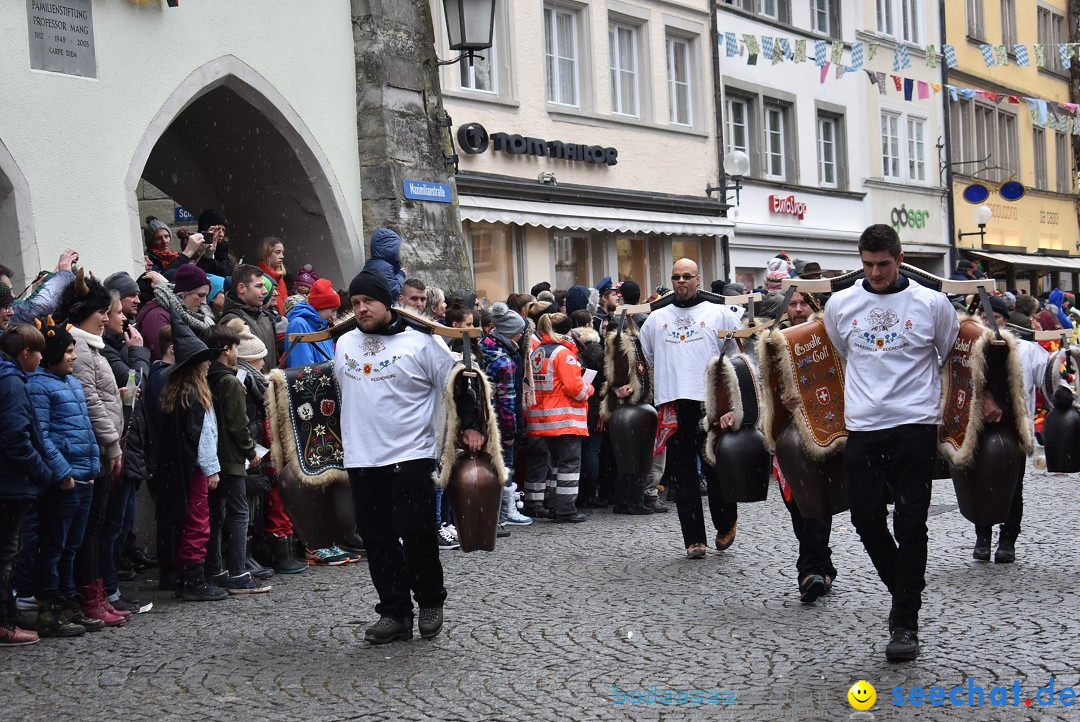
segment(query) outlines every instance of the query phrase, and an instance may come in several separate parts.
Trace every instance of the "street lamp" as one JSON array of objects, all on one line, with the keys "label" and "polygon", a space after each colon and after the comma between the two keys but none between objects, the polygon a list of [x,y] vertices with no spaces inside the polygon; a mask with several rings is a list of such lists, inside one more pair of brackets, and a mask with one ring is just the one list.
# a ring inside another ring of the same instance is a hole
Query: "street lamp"
[{"label": "street lamp", "polygon": [[750,170],[750,160],[747,154],[740,150],[733,150],[725,154],[723,164],[724,176],[730,178],[735,182],[729,185],[725,181],[724,185],[718,186],[707,185],[706,194],[711,197],[712,192],[723,191],[723,202],[728,203],[728,191],[734,191],[736,199],[736,207],[740,202],[741,180]]},{"label": "street lamp", "polygon": [[495,0],[443,0],[450,50],[461,51],[461,55],[451,60],[438,62],[440,66],[458,62],[467,57],[472,66],[475,51],[487,49],[492,46],[494,22]]},{"label": "street lamp", "polygon": [[971,232],[965,233],[958,229],[958,239],[961,240],[965,237],[972,236],[978,236],[980,239],[980,248],[984,244],[985,236],[985,227],[992,217],[992,209],[986,205],[980,205],[973,210],[973,219],[979,230],[976,232]]}]

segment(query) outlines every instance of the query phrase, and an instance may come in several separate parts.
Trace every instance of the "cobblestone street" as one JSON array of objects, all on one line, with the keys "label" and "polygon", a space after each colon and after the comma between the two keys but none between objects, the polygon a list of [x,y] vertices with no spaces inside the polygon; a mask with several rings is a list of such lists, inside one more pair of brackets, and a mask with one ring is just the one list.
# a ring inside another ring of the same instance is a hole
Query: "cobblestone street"
[{"label": "cobblestone street", "polygon": [[[517,530],[492,554],[443,552],[449,596],[442,636],[374,648],[362,641],[364,628],[374,620],[374,596],[365,564],[313,569],[291,578],[275,577],[273,593],[215,603],[181,603],[155,591],[151,580],[140,578],[137,596],[154,599],[155,609],[122,627],[72,640],[51,639],[5,653],[1,677],[5,719],[507,719],[618,719],[836,720],[850,717],[847,689],[860,678],[877,687],[874,719],[1078,719],[1080,714],[1061,706],[1022,706],[1054,677],[1056,689],[1078,686],[1076,631],[1080,608],[1076,584],[1080,553],[1070,518],[1080,502],[1076,476],[1055,476],[1029,469],[1024,526],[1014,566],[972,562],[973,529],[957,512],[951,482],[936,482],[930,521],[930,558],[921,629],[922,655],[914,664],[890,665],[884,659],[888,599],[845,515],[834,519],[833,550],[839,577],[831,595],[808,608],[797,601],[794,537],[775,486],[766,503],[741,505],[737,542],[726,552],[711,551],[704,561],[685,560],[675,513],[635,519],[594,511],[586,524],[554,526],[548,521]],[[965,685],[968,676],[986,690],[1020,681],[1020,709],[1009,707],[894,707],[892,687]],[[619,692],[657,690],[731,690],[728,704],[616,704]]]}]

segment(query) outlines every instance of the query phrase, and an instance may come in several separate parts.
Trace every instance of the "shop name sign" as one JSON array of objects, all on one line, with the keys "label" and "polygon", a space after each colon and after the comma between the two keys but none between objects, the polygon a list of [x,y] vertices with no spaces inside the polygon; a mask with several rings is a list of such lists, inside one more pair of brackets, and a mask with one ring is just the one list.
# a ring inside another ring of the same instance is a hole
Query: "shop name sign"
[{"label": "shop name sign", "polygon": [[795,196],[782,197],[774,195],[769,195],[769,210],[775,214],[792,215],[803,221],[807,208],[806,202],[797,201]]},{"label": "shop name sign", "polygon": [[485,152],[490,146],[493,150],[516,155],[528,155],[611,166],[616,165],[618,161],[618,152],[616,148],[597,145],[570,143],[558,140],[546,140],[538,138],[500,132],[490,134],[480,123],[470,123],[459,127],[457,134],[458,141],[463,151],[469,154],[479,154]]},{"label": "shop name sign", "polygon": [[907,209],[904,203],[898,208],[894,207],[891,211],[890,219],[892,224],[895,228],[905,227],[914,228],[924,228],[928,219],[930,214],[929,210],[925,210]]},{"label": "shop name sign", "polygon": [[96,79],[96,64],[91,0],[26,0],[29,37],[30,68]]}]

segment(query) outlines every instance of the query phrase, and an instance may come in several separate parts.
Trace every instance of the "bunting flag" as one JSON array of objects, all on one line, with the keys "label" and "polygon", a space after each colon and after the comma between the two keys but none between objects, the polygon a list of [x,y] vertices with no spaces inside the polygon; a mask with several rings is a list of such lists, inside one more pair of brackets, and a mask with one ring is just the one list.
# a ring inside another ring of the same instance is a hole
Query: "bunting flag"
[{"label": "bunting flag", "polygon": [[1041,69],[1046,67],[1046,49],[1044,44],[1037,43],[1032,45],[1033,52],[1035,57],[1035,63],[1036,67]]},{"label": "bunting flag", "polygon": [[868,77],[869,82],[873,85],[877,85],[878,81],[876,73],[873,71],[868,69],[864,69],[864,71]]},{"label": "bunting flag", "polygon": [[903,88],[903,79],[899,76],[893,75],[891,76],[897,91],[901,91]]},{"label": "bunting flag", "polygon": [[886,74],[881,71],[877,71],[876,73],[878,89],[880,95],[885,95],[887,90],[886,85]]},{"label": "bunting flag", "polygon": [[738,41],[734,32],[725,32],[726,50],[726,57],[735,57],[739,55]]},{"label": "bunting flag", "polygon": [[1063,43],[1059,45],[1059,53],[1062,64],[1065,69],[1071,68],[1071,61],[1073,50],[1071,44]]},{"label": "bunting flag", "polygon": [[783,55],[784,59],[791,59],[793,55],[791,47],[790,40],[786,38],[778,38],[780,51]]},{"label": "bunting flag", "polygon": [[760,47],[757,38],[752,34],[743,34],[743,41],[746,46],[748,55],[747,65],[756,65],[758,56],[760,52]]},{"label": "bunting flag", "polygon": [[832,42],[831,60],[832,64],[839,65],[842,63],[844,48],[844,42],[840,41]]},{"label": "bunting flag", "polygon": [[1038,108],[1036,99],[1032,98],[1024,97],[1024,100],[1028,108],[1033,123],[1037,125],[1039,124],[1038,115]]},{"label": "bunting flag", "polygon": [[879,45],[876,43],[870,43],[868,50],[868,60],[873,60],[876,56],[878,51]]},{"label": "bunting flag", "polygon": [[998,45],[994,45],[993,50],[995,65],[1000,66],[1009,66],[1007,47],[1003,44]]},{"label": "bunting flag", "polygon": [[934,92],[937,93],[941,92],[942,88],[941,84],[940,83],[932,82],[931,86]]},{"label": "bunting flag", "polygon": [[1036,99],[1036,103],[1038,108],[1040,125],[1044,125],[1045,126],[1048,120],[1048,104],[1046,100],[1040,99]]},{"label": "bunting flag", "polygon": [[806,39],[796,39],[795,43],[794,62],[798,63],[802,63],[806,61],[807,57]]},{"label": "bunting flag", "polygon": [[1009,95],[1007,98],[1008,102],[1012,104],[1017,104],[1017,105],[1021,102],[1019,96],[1013,95]]},{"label": "bunting flag", "polygon": [[769,36],[763,36],[760,38],[761,48],[761,53],[765,59],[772,59],[774,51],[774,38]]},{"label": "bunting flag", "polygon": [[958,64],[954,46],[951,44],[943,44],[943,53],[946,64],[948,68],[956,68]]},{"label": "bunting flag", "polygon": [[927,68],[938,68],[938,60],[935,45],[931,44],[926,46],[925,55],[925,64]]},{"label": "bunting flag", "polygon": [[904,93],[904,97],[907,102],[912,100],[914,85],[914,80],[910,78],[904,78],[903,81]]},{"label": "bunting flag", "polygon": [[949,93],[952,101],[957,102],[959,101],[958,89],[952,85],[947,84],[945,86]]},{"label": "bunting flag", "polygon": [[820,83],[824,85],[830,66],[830,62],[826,61],[820,68]]},{"label": "bunting flag", "polygon": [[826,41],[815,41],[815,64],[818,66],[822,66],[827,62],[826,53]]},{"label": "bunting flag", "polygon": [[917,95],[920,100],[926,99],[930,97],[930,88],[929,84],[925,81],[917,81]]},{"label": "bunting flag", "polygon": [[851,57],[851,65],[844,68],[845,72],[852,72],[863,68],[864,64],[864,44],[860,42],[856,42],[852,44]]},{"label": "bunting flag", "polygon": [[1025,67],[1029,66],[1029,57],[1026,44],[1014,44],[1014,52],[1016,56],[1016,66]]},{"label": "bunting flag", "polygon": [[908,48],[906,45],[899,45],[894,53],[893,72],[897,71],[901,69],[906,69],[911,67],[911,63]]},{"label": "bunting flag", "polygon": [[773,49],[772,60],[772,64],[775,65],[782,63],[786,57],[784,46],[787,41],[783,39],[777,38]]},{"label": "bunting flag", "polygon": [[995,63],[991,46],[987,44],[981,44],[979,47],[986,65],[988,67],[993,67]]}]

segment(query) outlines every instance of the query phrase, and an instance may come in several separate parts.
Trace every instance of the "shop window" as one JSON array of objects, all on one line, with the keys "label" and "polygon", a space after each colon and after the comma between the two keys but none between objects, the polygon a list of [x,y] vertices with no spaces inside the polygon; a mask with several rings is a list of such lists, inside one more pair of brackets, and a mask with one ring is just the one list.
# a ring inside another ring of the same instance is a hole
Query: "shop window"
[{"label": "shop window", "polygon": [[609,30],[610,69],[611,79],[612,113],[636,117],[639,115],[638,28],[624,23],[611,23]]},{"label": "shop window", "polygon": [[590,238],[586,235],[571,235],[557,234],[553,236],[555,254],[554,288],[567,289],[574,285],[582,285],[589,288],[593,285],[590,281]]},{"label": "shop window", "polygon": [[545,57],[547,84],[547,98],[549,102],[564,105],[579,106],[578,80],[579,76],[578,39],[578,10],[552,5],[544,8]]},{"label": "shop window", "polygon": [[634,279],[641,287],[643,292],[643,299],[647,297],[648,283],[647,267],[648,261],[646,253],[646,240],[641,238],[617,238],[616,243],[617,265],[618,280]]},{"label": "shop window", "polygon": [[465,235],[471,240],[475,286],[478,297],[489,306],[499,300],[504,300],[515,290],[514,277],[515,260],[512,229],[509,225],[493,223],[465,222]]}]

